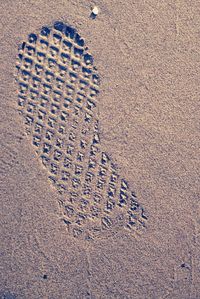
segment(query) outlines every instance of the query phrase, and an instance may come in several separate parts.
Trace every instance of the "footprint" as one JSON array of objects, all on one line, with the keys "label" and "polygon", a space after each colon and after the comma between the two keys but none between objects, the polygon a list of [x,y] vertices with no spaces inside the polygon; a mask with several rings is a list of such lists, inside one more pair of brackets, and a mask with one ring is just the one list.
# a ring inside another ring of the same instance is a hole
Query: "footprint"
[{"label": "footprint", "polygon": [[61,22],[56,22],[50,27],[43,27],[39,33],[29,35],[27,41],[22,43],[19,49],[16,65],[16,80],[18,84],[18,109],[24,120],[26,133],[29,135],[39,159],[45,168],[49,180],[63,197],[60,205],[62,220],[71,236],[87,239],[102,237],[114,234],[121,230],[125,229],[134,235],[140,234],[146,227],[147,218],[142,207],[138,202],[135,194],[130,188],[129,184],[119,173],[117,167],[108,154],[101,147],[98,112],[100,79],[91,54],[89,53],[84,40],[75,29]]}]

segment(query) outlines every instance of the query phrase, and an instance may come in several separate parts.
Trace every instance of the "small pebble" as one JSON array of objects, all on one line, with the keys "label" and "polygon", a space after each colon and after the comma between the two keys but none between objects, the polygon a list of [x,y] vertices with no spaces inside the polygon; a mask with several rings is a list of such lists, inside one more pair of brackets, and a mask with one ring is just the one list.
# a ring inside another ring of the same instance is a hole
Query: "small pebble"
[{"label": "small pebble", "polygon": [[96,6],[94,6],[92,10],[92,14],[96,16],[98,15],[99,11],[98,7]]}]

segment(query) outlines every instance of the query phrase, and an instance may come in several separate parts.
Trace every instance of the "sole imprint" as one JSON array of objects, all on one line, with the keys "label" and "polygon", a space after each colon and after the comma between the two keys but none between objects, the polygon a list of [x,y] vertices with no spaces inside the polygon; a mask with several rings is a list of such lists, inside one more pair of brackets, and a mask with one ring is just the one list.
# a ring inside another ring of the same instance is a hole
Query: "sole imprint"
[{"label": "sole imprint", "polygon": [[39,159],[45,168],[48,178],[62,196],[60,205],[62,220],[71,236],[82,238],[89,238],[102,237],[108,234],[113,234],[122,229],[126,229],[134,235],[140,234],[146,227],[147,218],[142,207],[138,202],[135,193],[131,190],[128,182],[120,175],[116,166],[108,154],[102,150],[100,141],[98,108],[99,100],[98,96],[100,80],[97,70],[93,63],[93,57],[88,51],[83,38],[77,33],[75,29],[61,22],[56,22],[50,27],[44,27],[37,34],[33,33],[29,35],[27,41],[22,43],[19,49],[16,65],[17,71],[16,78],[18,85],[18,109],[24,120],[26,133],[30,135],[31,140]]}]

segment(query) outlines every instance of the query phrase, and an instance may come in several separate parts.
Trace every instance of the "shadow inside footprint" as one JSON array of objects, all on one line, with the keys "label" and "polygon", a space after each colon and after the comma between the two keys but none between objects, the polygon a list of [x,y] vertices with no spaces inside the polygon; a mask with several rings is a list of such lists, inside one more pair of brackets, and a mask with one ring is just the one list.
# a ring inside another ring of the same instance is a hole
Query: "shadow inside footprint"
[{"label": "shadow inside footprint", "polygon": [[8,291],[4,291],[6,292],[1,292],[0,295],[0,299],[17,299],[18,297],[12,293]]}]

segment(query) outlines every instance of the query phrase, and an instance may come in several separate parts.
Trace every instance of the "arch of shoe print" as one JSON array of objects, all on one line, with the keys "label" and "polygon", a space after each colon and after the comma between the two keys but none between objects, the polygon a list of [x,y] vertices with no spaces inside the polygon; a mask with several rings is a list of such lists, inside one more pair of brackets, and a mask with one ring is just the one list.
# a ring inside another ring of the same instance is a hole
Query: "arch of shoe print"
[{"label": "arch of shoe print", "polygon": [[60,207],[63,221],[70,235],[79,238],[90,238],[101,237],[107,233],[112,234],[122,229],[128,229],[133,235],[138,234],[146,227],[147,218],[142,207],[138,202],[135,193],[130,189],[129,184],[118,172],[117,168],[108,154],[101,147],[99,128],[99,117],[98,112],[100,79],[91,54],[89,53],[84,40],[75,29],[61,22],[56,22],[51,26],[42,28],[40,32],[30,34],[26,42],[23,42],[19,48],[16,64],[17,71],[16,78],[18,89],[18,109],[24,120],[26,133],[30,135],[31,140],[37,154],[46,171],[48,178],[62,196]]}]

